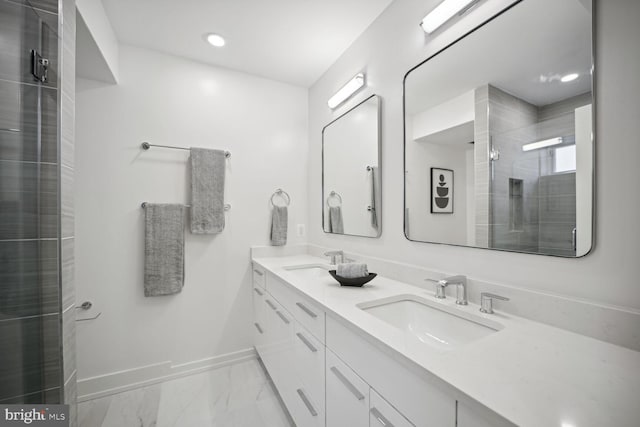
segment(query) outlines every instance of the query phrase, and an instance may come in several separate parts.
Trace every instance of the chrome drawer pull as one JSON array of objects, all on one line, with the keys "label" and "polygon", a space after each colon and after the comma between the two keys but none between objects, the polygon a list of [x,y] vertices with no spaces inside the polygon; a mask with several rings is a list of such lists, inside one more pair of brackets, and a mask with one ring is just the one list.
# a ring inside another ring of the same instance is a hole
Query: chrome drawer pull
[{"label": "chrome drawer pull", "polygon": [[260,334],[263,334],[263,330],[262,329],[258,323],[254,323],[254,324],[256,328]]},{"label": "chrome drawer pull", "polygon": [[301,302],[297,302],[296,305],[300,308],[311,317],[313,318],[317,318],[318,317],[317,314],[312,311],[302,303]]},{"label": "chrome drawer pull", "polygon": [[274,310],[276,310],[276,306],[269,300],[268,299],[266,300],[265,301],[270,308]]},{"label": "chrome drawer pull", "polygon": [[301,341],[313,352],[317,352],[317,348],[302,334],[300,333],[296,333],[296,334]]},{"label": "chrome drawer pull", "polygon": [[290,322],[280,311],[276,311],[276,314],[282,319],[285,324],[290,324]]},{"label": "chrome drawer pull", "polygon": [[254,290],[259,296],[263,296],[263,292],[257,288],[254,288]]},{"label": "chrome drawer pull", "polygon": [[365,397],[343,374],[334,366],[329,369],[334,373],[334,374],[353,395],[359,400],[363,400]]},{"label": "chrome drawer pull", "polygon": [[263,276],[264,273],[256,269],[253,270],[253,271],[260,276]]},{"label": "chrome drawer pull", "polygon": [[297,392],[303,402],[311,414],[314,417],[318,415],[318,414],[311,404],[307,397],[302,389],[297,389]]},{"label": "chrome drawer pull", "polygon": [[370,409],[370,412],[374,417],[382,426],[387,427],[394,427],[394,425],[388,420],[383,416],[377,408],[374,407]]}]

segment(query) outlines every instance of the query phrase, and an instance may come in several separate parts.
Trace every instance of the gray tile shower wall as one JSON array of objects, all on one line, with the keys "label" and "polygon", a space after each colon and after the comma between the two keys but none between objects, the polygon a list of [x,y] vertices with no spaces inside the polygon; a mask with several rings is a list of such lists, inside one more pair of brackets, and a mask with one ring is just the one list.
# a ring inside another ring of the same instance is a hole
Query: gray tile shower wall
[{"label": "gray tile shower wall", "polygon": [[[0,318],[0,334],[3,349],[8,349],[12,351],[0,351],[0,401],[43,391],[61,386],[61,361],[59,337],[60,333],[60,314],[54,314],[14,319],[6,319]],[[59,393],[56,399],[47,403],[58,403],[60,399]]]},{"label": "gray tile shower wall", "polygon": [[[57,0],[0,0],[0,177],[0,347],[0,403],[72,403],[72,426],[75,426],[75,294],[73,280],[74,243],[73,238],[73,150],[75,57],[75,2],[67,0],[60,6]],[[41,84],[31,74],[31,49],[49,60],[48,80]],[[58,19],[59,8],[64,19]]]},{"label": "gray tile shower wall", "polygon": [[0,241],[0,317],[3,321],[47,314],[59,313],[58,255],[57,240],[18,240],[16,241]]},{"label": "gray tile shower wall", "polygon": [[39,13],[30,7],[4,0],[0,4],[0,53],[3,59],[0,63],[0,79],[31,84],[36,84],[37,82],[31,73],[31,50],[35,49],[45,58],[49,59],[49,77],[44,86],[56,88],[58,80],[58,39],[57,26],[58,18],[56,14],[44,12]]},{"label": "gray tile shower wall", "polygon": [[76,0],[60,0],[61,15],[58,26],[61,41],[58,52],[61,68],[59,90],[60,119],[59,128],[60,154],[60,221],[61,243],[60,247],[61,257],[61,296],[63,317],[62,336],[63,379],[63,402],[70,405],[70,427],[77,427],[77,382],[76,359],[76,312],[74,272],[75,266],[75,238],[74,174],[75,84]]},{"label": "gray tile shower wall", "polygon": [[[0,134],[0,160],[53,163],[57,163],[57,91],[49,88],[41,88],[40,86],[0,80]],[[43,103],[42,116],[38,115],[38,102]],[[41,139],[38,141],[38,132],[41,132]]]}]

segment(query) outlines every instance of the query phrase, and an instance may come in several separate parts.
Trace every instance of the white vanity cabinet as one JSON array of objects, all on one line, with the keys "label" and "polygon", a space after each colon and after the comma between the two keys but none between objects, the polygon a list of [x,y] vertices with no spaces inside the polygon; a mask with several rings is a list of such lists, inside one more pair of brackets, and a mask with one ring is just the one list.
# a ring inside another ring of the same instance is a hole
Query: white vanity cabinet
[{"label": "white vanity cabinet", "polygon": [[[291,415],[298,427],[325,427],[325,355],[324,330],[325,312],[306,297],[298,294],[272,275],[265,272],[263,276],[257,275],[265,278],[264,282],[256,282],[256,268],[254,268],[254,322],[262,327],[262,334],[256,329],[254,345]],[[259,283],[264,283],[265,288],[260,288]]]},{"label": "white vanity cabinet", "polygon": [[262,288],[254,284],[253,287],[253,298],[254,330],[254,346],[259,353],[263,351],[264,346],[267,339],[266,335],[267,331],[266,313],[265,294],[266,291]]},{"label": "white vanity cabinet", "polygon": [[[361,378],[371,386],[370,403],[371,409],[375,408],[384,415],[383,408],[390,414],[390,408],[402,416],[398,420],[404,420],[413,424],[420,427],[456,427],[456,399],[442,390],[439,385],[423,380],[402,364],[330,316],[326,317],[326,343],[328,351],[332,351]],[[383,401],[374,406],[374,391],[385,397]],[[395,425],[391,419],[396,415],[389,415],[388,420]],[[371,422],[371,426],[377,427],[376,423]],[[384,401],[389,402],[388,406],[383,405]]]},{"label": "white vanity cabinet", "polygon": [[369,427],[369,385],[331,351],[326,349],[326,422],[327,426]]}]

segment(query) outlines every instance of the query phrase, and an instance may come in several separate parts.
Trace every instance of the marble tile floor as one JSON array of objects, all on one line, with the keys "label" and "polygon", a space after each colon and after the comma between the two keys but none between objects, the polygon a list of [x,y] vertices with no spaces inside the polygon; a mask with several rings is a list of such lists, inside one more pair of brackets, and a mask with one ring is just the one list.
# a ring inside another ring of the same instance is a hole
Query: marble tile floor
[{"label": "marble tile floor", "polygon": [[282,405],[273,385],[260,362],[255,359],[224,367],[97,399],[80,403],[78,407],[79,427],[266,427],[292,427],[293,423]]}]

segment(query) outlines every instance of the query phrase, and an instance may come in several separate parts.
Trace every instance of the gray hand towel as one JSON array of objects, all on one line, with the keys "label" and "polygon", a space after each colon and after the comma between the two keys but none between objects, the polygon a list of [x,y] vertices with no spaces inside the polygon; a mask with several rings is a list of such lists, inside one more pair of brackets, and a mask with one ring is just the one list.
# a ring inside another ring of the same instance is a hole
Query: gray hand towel
[{"label": "gray hand towel", "polygon": [[198,148],[191,148],[191,222],[191,234],[208,234],[221,233],[225,226],[224,205],[225,155],[224,151]]},{"label": "gray hand towel", "polygon": [[144,293],[146,297],[168,295],[179,293],[182,289],[184,282],[184,219],[185,209],[184,205],[170,204],[147,204],[145,210],[145,257],[144,280]]},{"label": "gray hand towel", "polygon": [[371,210],[370,209],[371,217],[371,226],[376,229],[378,228],[378,221],[376,201],[377,199],[377,182],[376,182],[378,174],[378,167],[371,167],[371,200],[370,204]]},{"label": "gray hand towel", "polygon": [[272,246],[281,246],[285,245],[287,240],[288,220],[288,208],[285,206],[274,206],[272,210],[271,236],[270,237]]},{"label": "gray hand towel", "polygon": [[343,219],[340,205],[333,207],[329,207],[329,232],[337,234],[344,234],[343,223]]},{"label": "gray hand towel", "polygon": [[337,269],[336,274],[344,278],[355,278],[364,277],[369,275],[367,264],[363,263],[343,263],[337,265]]}]

